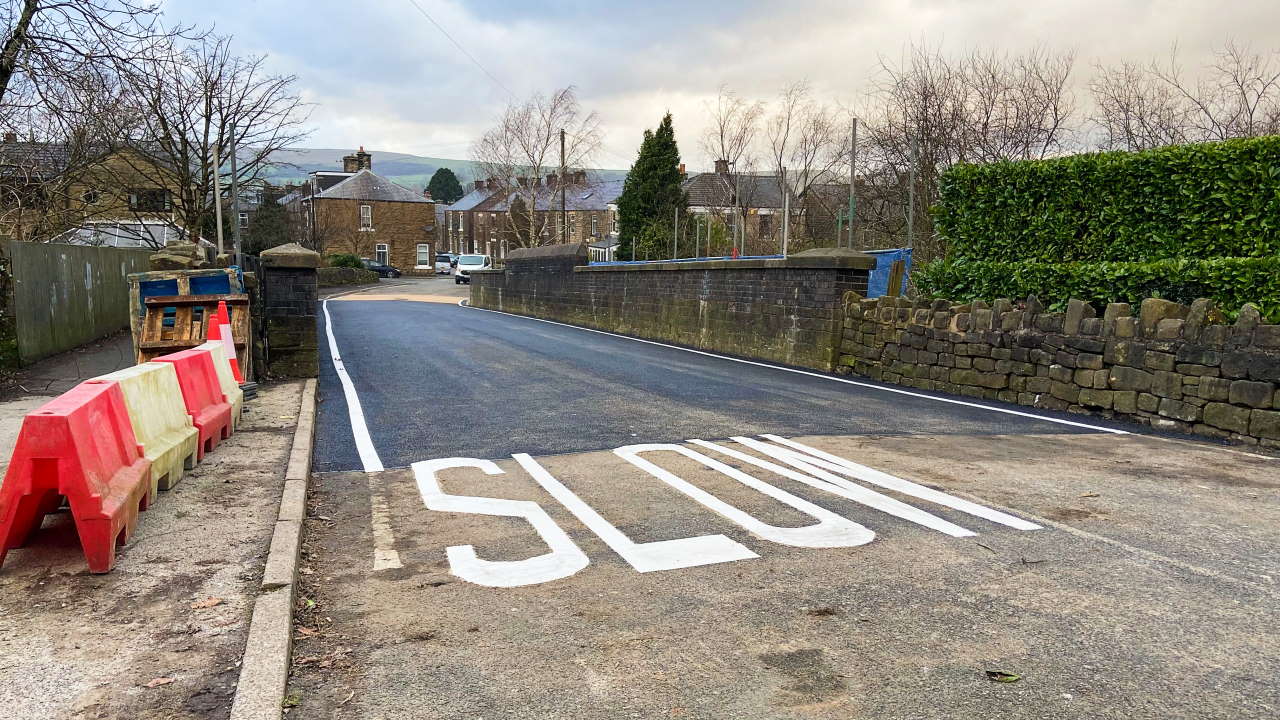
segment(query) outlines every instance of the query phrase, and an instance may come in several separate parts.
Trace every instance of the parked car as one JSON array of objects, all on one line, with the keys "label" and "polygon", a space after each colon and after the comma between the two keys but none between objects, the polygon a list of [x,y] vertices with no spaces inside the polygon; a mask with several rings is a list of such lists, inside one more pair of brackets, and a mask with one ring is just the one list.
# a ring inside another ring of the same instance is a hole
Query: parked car
[{"label": "parked car", "polygon": [[392,266],[379,263],[371,259],[363,258],[362,261],[366,269],[374,271],[381,278],[399,278],[402,274],[400,270]]},{"label": "parked car", "polygon": [[453,263],[453,257],[448,253],[440,253],[436,255],[435,266],[435,272],[438,274],[451,274]]},{"label": "parked car", "polygon": [[470,272],[485,269],[492,267],[492,260],[490,256],[477,254],[464,254],[458,257],[457,270],[455,274],[455,284],[464,283],[470,284]]}]

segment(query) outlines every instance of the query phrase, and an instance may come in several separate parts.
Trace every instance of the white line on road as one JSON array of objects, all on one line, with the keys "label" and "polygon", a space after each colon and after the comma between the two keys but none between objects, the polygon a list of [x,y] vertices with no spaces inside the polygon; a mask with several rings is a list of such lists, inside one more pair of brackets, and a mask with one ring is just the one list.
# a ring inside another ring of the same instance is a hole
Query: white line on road
[{"label": "white line on road", "polygon": [[398,554],[394,547],[395,541],[386,498],[375,488],[375,475],[367,473],[370,495],[372,524],[371,523],[374,546],[374,563],[372,568],[376,571],[403,567]]},{"label": "white line on road", "polygon": [[1131,434],[1127,431],[1062,419],[1021,411],[924,394],[901,389],[852,380],[836,376],[718,354],[712,352],[683,347],[550,320],[466,305],[459,301],[461,307],[546,323],[672,349],[759,367],[767,368],[829,380],[855,386],[962,406],[975,408],[1118,435]]},{"label": "white line on road", "polygon": [[333,331],[331,318],[328,308],[328,298],[322,302],[326,332],[331,358],[342,385],[348,409],[353,437],[365,472],[375,472],[384,470],[382,462],[372,442],[358,396],[341,358]]}]

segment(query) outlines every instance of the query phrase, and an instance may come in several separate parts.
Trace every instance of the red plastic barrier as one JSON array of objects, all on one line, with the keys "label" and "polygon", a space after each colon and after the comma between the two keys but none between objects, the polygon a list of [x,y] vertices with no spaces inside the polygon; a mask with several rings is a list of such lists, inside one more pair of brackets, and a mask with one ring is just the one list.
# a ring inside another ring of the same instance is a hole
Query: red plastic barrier
[{"label": "red plastic barrier", "polygon": [[175,366],[186,409],[199,433],[197,460],[203,459],[204,455],[214,449],[220,441],[229,437],[231,433],[231,404],[225,400],[213,362],[213,356],[206,350],[190,349],[154,358],[153,362],[168,362]]},{"label": "red plastic barrier", "polygon": [[151,504],[150,462],[142,455],[135,438],[121,390],[116,382],[92,382],[82,384],[26,415],[9,467],[0,488],[0,565],[9,549],[21,546],[39,526],[44,515],[58,509],[61,495],[67,497],[90,572],[108,573],[114,565],[116,544],[123,544],[134,531],[139,513]]}]

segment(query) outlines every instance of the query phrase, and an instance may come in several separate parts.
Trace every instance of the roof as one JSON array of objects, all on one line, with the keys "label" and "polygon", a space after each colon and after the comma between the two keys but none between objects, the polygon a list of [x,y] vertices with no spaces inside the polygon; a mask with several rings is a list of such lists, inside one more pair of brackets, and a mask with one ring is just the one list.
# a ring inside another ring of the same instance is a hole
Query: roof
[{"label": "roof", "polygon": [[617,247],[620,243],[617,237],[613,236],[606,236],[606,237],[590,243],[589,247],[597,249],[609,249]]},{"label": "roof", "polygon": [[[602,211],[607,209],[609,205],[615,204],[623,189],[624,180],[610,180],[579,184],[566,185],[565,202],[565,209],[577,211]],[[537,210],[558,210],[560,206],[560,192],[545,185],[538,185],[535,201]],[[507,211],[517,194],[517,190],[494,191],[494,201],[486,204],[480,209],[488,211]]]},{"label": "roof", "polygon": [[0,142],[0,166],[19,169],[23,172],[46,176],[56,175],[66,169],[70,161],[70,147],[63,143],[27,142]]},{"label": "roof", "polygon": [[451,211],[463,211],[475,209],[476,206],[488,199],[493,192],[487,189],[473,189],[453,204],[449,205],[447,209]]},{"label": "roof", "polygon": [[321,191],[315,197],[330,199],[346,199],[395,202],[429,202],[421,194],[397,184],[388,179],[378,175],[367,169],[363,169],[353,175],[330,187]]},{"label": "roof", "polygon": [[781,208],[783,204],[782,184],[775,175],[762,175],[738,174],[728,175],[712,172],[704,172],[691,177],[683,184],[688,197],[688,205],[695,207],[730,207],[736,205],[733,192],[735,183],[744,204],[748,207],[767,208]]}]

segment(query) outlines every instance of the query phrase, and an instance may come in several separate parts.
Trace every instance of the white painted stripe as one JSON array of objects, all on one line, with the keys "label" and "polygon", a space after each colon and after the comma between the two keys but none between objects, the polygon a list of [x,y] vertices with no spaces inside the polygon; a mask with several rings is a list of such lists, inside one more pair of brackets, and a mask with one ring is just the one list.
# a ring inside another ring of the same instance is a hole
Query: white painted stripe
[{"label": "white painted stripe", "polygon": [[468,467],[480,469],[489,475],[504,474],[493,461],[470,458],[443,458],[413,463],[412,467],[422,499],[429,510],[522,518],[528,522],[550,549],[549,553],[517,561],[491,561],[478,558],[472,545],[450,546],[446,551],[452,574],[468,582],[491,587],[516,587],[546,582],[571,576],[587,566],[590,561],[585,554],[537,503],[498,498],[451,495],[443,492],[436,477],[439,470]]},{"label": "white painted stripe", "polygon": [[1013,409],[986,405],[950,398],[934,396],[893,387],[852,380],[837,376],[723,355],[711,352],[678,346],[565,323],[484,308],[477,308],[459,303],[461,307],[551,324],[667,348],[744,364],[813,377],[869,389],[909,396],[950,404],[969,407],[1075,427],[1119,435],[1130,434],[1128,431],[1051,417]]},{"label": "white painted stripe", "polygon": [[357,450],[365,472],[375,472],[384,470],[382,462],[372,442],[366,423],[360,402],[352,381],[347,372],[339,352],[332,326],[333,326],[326,299],[321,303],[325,319],[325,327],[331,358],[342,385],[349,413],[350,423]]},{"label": "white painted stripe", "polygon": [[883,472],[845,459],[798,442],[770,434],[760,435],[773,442],[801,451],[803,455],[795,453],[745,437],[733,437],[735,441],[806,470],[814,466],[820,466],[882,487],[958,510],[996,523],[1022,530],[1036,530],[1042,527],[1013,516]]},{"label": "white painted stripe", "polygon": [[375,475],[367,474],[371,503],[372,532],[374,545],[374,560],[373,569],[377,571],[403,567],[395,547],[395,542],[386,498],[375,486]]},{"label": "white painted stripe", "polygon": [[700,439],[694,439],[689,442],[721,453],[796,481],[856,502],[896,517],[910,521],[953,537],[967,537],[976,535],[976,533],[939,517],[878,492],[855,484],[846,479],[813,467],[804,468],[811,474],[806,474],[730,448]]},{"label": "white painted stripe", "polygon": [[512,456],[541,486],[637,571],[642,573],[693,567],[760,557],[751,550],[722,534],[709,535],[643,543],[636,543],[610,523],[527,454],[519,453]]},{"label": "white painted stripe", "polygon": [[[816,548],[853,547],[872,542],[876,533],[863,526],[696,451],[677,444],[664,443],[660,444],[638,444],[615,449],[614,453],[684,493],[697,502],[737,524],[760,538],[788,546]],[[642,452],[667,451],[677,453],[719,472],[780,502],[818,520],[816,524],[795,528],[780,527],[767,524],[646,459],[639,457]]]}]

